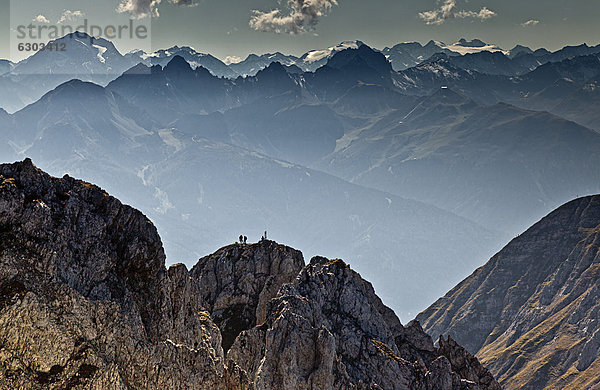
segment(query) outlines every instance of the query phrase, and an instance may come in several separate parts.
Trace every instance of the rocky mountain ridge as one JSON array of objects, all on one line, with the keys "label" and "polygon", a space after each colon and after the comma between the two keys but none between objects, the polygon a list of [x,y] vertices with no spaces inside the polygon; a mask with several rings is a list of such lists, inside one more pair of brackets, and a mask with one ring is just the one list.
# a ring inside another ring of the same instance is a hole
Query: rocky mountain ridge
[{"label": "rocky mountain ridge", "polygon": [[450,335],[487,365],[505,389],[591,389],[600,387],[600,325],[598,321],[599,304],[598,297],[600,261],[600,195],[576,199],[557,209],[510,243],[484,266],[479,269],[416,318],[423,323],[425,330],[433,336],[444,334]]},{"label": "rocky mountain ridge", "polygon": [[306,267],[300,252],[267,240],[251,245],[233,244],[201,260],[190,272],[181,264],[165,269],[165,257],[156,229],[144,215],[113,198],[97,187],[67,176],[60,179],[50,177],[27,160],[0,166],[0,386],[15,389],[127,389],[132,388],[169,389],[500,389],[490,374],[471,355],[451,340],[441,340],[438,349],[415,321],[405,327],[374,293],[373,287],[342,261],[315,257]]}]

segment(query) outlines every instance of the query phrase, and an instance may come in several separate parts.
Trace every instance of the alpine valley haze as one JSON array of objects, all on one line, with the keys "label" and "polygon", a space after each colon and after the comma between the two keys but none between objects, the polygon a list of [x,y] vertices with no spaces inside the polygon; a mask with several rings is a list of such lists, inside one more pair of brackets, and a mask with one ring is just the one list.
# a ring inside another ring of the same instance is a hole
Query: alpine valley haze
[{"label": "alpine valley haze", "polygon": [[491,390],[600,389],[600,44],[597,25],[600,3],[589,1],[442,0],[253,0],[243,4],[197,0],[152,0],[66,1],[16,0],[0,5],[5,31],[0,46],[0,180],[0,389],[242,389],[253,390],[340,389]]}]

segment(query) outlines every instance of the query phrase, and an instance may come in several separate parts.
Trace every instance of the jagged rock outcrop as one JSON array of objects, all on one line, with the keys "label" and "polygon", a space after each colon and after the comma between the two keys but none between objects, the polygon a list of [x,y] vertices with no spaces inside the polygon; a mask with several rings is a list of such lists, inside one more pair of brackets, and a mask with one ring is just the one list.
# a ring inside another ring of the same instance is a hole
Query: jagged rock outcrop
[{"label": "jagged rock outcrop", "polygon": [[499,389],[487,371],[458,345],[451,343],[438,349],[415,321],[403,327],[394,313],[381,302],[370,285],[340,260],[314,259],[305,268],[301,252],[266,240],[252,245],[232,245],[202,259],[190,272],[182,264],[167,268],[159,236],[150,221],[139,212],[121,203],[93,185],[66,176],[61,179],[49,177],[28,161],[0,167],[0,388],[26,389],[353,389]]},{"label": "jagged rock outcrop", "polygon": [[[405,328],[391,310],[385,306],[375,294],[373,287],[341,260],[330,260],[317,257],[306,267],[292,283],[283,286],[275,299],[271,301],[265,323],[241,333],[227,355],[228,366],[238,366],[240,375],[254,384],[253,389],[482,389],[500,389],[489,374],[471,381],[464,380],[452,370],[447,358],[440,354],[416,321]],[[477,365],[472,370],[486,371],[474,359],[467,363]]]},{"label": "jagged rock outcrop", "polygon": [[209,310],[214,321],[219,325],[223,338],[223,347],[227,351],[241,331],[249,329],[265,321],[268,302],[275,296],[282,285],[291,282],[305,265],[302,253],[291,248],[279,245],[272,241],[263,240],[259,243],[252,245],[235,244],[221,249],[215,253],[201,259],[191,270],[191,275],[199,289],[200,301]]},{"label": "jagged rock outcrop", "polygon": [[167,272],[160,238],[151,222],[139,212],[122,204],[95,186],[67,177],[60,179],[52,178],[34,167],[29,159],[21,163],[0,166],[0,348],[0,387],[15,389],[62,389],[67,388],[126,389],[130,388],[211,389],[225,388],[223,376],[223,353],[220,343],[220,332],[208,315],[202,315],[186,270],[176,266]]},{"label": "jagged rock outcrop", "polygon": [[449,362],[453,371],[457,373],[462,378],[481,384],[485,387],[496,389],[500,389],[491,373],[479,363],[476,357],[470,353],[463,347],[450,337],[445,338],[440,335],[438,342],[439,346],[438,353],[446,358]]},{"label": "jagged rock outcrop", "polygon": [[[600,281],[600,195],[575,200],[557,209],[514,240],[482,267],[417,317],[429,333],[435,336],[446,333],[477,356],[491,371],[506,389],[591,389],[600,387],[600,323],[598,319],[600,311],[599,287]],[[440,350],[447,348],[440,339]],[[460,368],[452,367],[458,372],[464,375]]]}]

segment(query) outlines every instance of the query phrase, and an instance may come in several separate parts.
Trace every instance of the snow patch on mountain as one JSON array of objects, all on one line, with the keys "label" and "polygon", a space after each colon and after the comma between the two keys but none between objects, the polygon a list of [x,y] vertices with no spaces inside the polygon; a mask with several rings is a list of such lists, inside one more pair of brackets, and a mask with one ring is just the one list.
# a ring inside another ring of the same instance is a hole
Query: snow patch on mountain
[{"label": "snow patch on mountain", "polygon": [[442,49],[446,49],[463,55],[477,53],[485,51],[494,52],[501,52],[508,56],[509,52],[493,44],[489,44],[484,42],[477,39],[471,41],[467,41],[464,39],[459,40],[459,41],[449,45],[436,41],[436,45]]},{"label": "snow patch on mountain", "polygon": [[333,46],[323,50],[314,50],[307,53],[303,56],[304,63],[313,63],[328,58],[332,56],[336,53],[348,49],[357,49],[358,47],[363,45],[363,43],[359,41],[345,41],[335,46]]},{"label": "snow patch on mountain", "polygon": [[94,45],[92,46],[98,50],[97,58],[103,63],[106,63],[106,59],[104,57],[105,52],[106,54],[107,48],[102,46],[96,45]]}]

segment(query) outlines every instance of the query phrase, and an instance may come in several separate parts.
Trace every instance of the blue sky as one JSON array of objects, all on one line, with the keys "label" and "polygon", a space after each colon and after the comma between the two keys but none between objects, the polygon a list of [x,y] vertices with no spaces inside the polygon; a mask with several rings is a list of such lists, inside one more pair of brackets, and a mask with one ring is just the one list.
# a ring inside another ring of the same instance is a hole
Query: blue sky
[{"label": "blue sky", "polygon": [[[600,2],[596,0],[339,0],[250,0],[242,1],[220,0],[55,0],[51,2],[38,0],[2,0],[1,10],[4,39],[0,43],[0,57],[9,58],[10,24],[20,20],[29,21],[41,15],[53,25],[69,10],[75,24],[78,12],[101,23],[108,24],[127,18],[132,15],[152,24],[151,47],[155,49],[177,45],[188,45],[221,58],[229,56],[245,57],[249,53],[261,53],[279,51],[289,54],[301,54],[307,50],[330,46],[345,40],[359,39],[372,46],[381,48],[405,41],[417,41],[425,43],[431,39],[452,43],[462,37],[469,39],[479,38],[508,49],[519,43],[535,48],[544,47],[554,50],[569,44],[597,44],[600,40],[600,28],[597,21],[600,14]],[[116,43],[122,51],[130,50],[134,42]],[[294,8],[294,4],[303,4],[302,10]],[[144,17],[144,12],[154,15]]]}]

